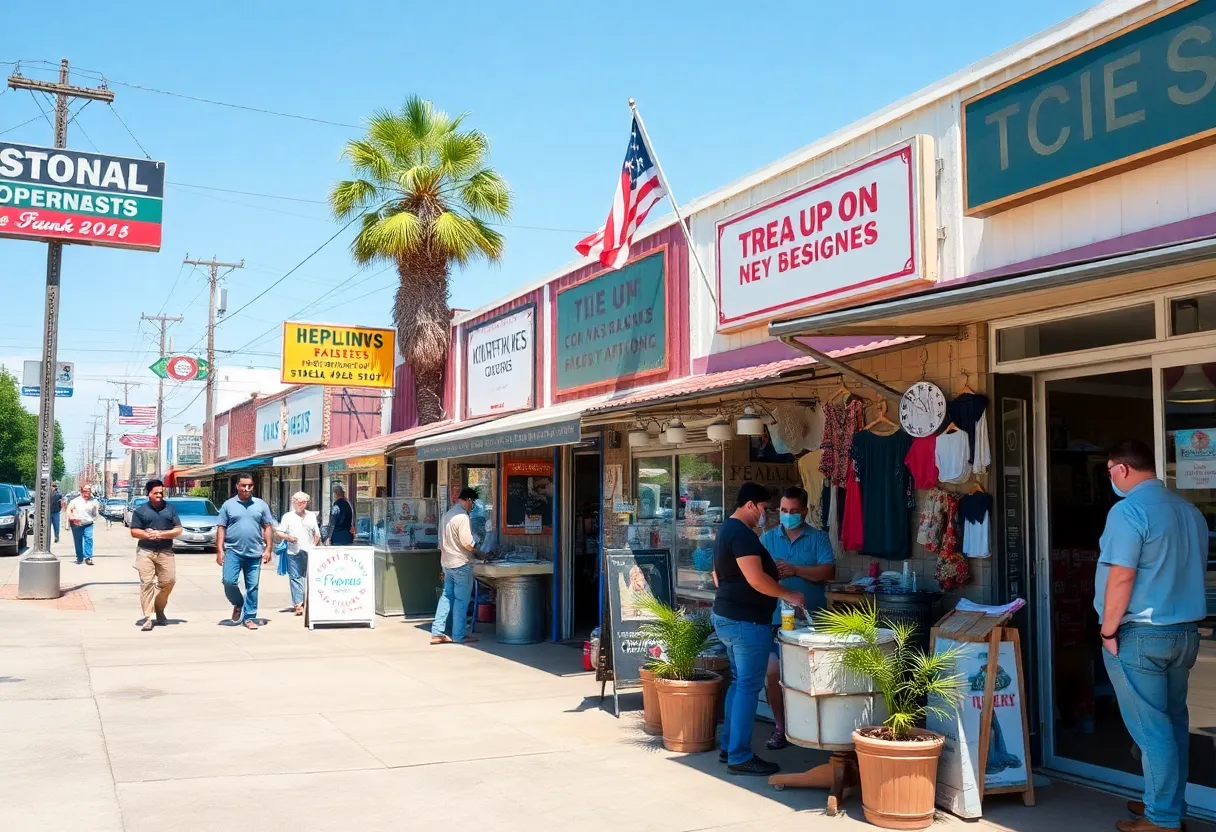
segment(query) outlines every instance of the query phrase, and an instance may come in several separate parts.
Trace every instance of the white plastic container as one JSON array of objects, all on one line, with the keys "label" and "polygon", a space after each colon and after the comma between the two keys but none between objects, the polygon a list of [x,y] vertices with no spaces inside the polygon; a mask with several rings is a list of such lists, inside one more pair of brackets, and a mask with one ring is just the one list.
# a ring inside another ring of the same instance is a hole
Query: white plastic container
[{"label": "white plastic container", "polygon": [[[850,641],[802,628],[791,631],[779,631],[781,680],[786,716],[786,735],[791,742],[799,746],[833,751],[852,749],[852,731],[861,726],[879,724],[888,716],[882,694],[875,693],[871,680],[846,670],[843,665],[843,653]],[[894,636],[889,630],[881,630],[879,644],[885,650],[894,650]]]}]

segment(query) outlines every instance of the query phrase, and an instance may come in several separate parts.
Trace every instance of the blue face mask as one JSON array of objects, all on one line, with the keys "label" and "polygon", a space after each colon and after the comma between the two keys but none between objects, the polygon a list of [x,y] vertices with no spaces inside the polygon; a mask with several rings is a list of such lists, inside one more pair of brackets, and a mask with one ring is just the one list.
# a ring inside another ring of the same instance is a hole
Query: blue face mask
[{"label": "blue face mask", "polygon": [[783,512],[780,515],[780,521],[783,527],[792,530],[798,528],[803,524],[803,517],[799,514],[791,514]]},{"label": "blue face mask", "polygon": [[1112,489],[1116,495],[1122,498],[1127,496],[1127,493],[1122,490],[1116,485],[1112,478],[1111,484]]}]

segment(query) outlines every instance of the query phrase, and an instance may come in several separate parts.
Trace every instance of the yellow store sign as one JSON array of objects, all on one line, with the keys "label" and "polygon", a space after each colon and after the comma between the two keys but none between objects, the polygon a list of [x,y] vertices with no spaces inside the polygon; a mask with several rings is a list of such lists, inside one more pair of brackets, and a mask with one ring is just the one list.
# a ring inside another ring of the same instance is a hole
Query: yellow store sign
[{"label": "yellow store sign", "polygon": [[295,322],[284,322],[281,379],[284,383],[344,386],[391,389],[393,385],[395,350],[395,333],[393,329]]}]

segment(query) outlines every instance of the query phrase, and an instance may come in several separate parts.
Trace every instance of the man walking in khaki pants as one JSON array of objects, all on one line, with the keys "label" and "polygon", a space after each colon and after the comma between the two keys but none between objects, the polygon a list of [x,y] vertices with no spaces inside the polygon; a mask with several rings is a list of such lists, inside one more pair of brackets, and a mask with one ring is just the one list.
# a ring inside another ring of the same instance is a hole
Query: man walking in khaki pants
[{"label": "man walking in khaki pants", "polygon": [[134,510],[130,524],[132,536],[138,539],[135,567],[140,577],[141,604],[144,616],[143,631],[151,631],[155,625],[168,625],[165,608],[175,582],[175,561],[171,542],[183,532],[176,509],[164,499],[164,482],[154,479],[146,483],[148,501]]}]

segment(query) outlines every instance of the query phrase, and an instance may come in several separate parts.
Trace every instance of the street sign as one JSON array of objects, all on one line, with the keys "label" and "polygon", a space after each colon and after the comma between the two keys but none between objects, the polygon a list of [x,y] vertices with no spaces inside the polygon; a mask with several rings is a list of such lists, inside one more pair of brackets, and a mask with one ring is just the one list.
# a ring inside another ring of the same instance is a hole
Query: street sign
[{"label": "street sign", "polygon": [[[21,392],[21,396],[39,397],[41,389],[40,383],[42,362],[35,360],[25,360],[23,367],[23,376]],[[57,362],[57,368],[55,384],[55,397],[72,397],[74,387],[74,365],[69,362]]]},{"label": "street sign", "polygon": [[181,382],[193,380],[205,380],[209,373],[209,364],[206,360],[187,355],[176,355],[172,356],[163,356],[149,366],[150,370],[159,377]]}]

